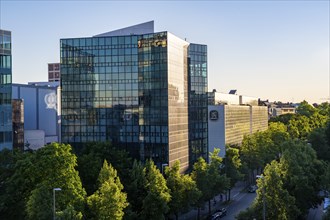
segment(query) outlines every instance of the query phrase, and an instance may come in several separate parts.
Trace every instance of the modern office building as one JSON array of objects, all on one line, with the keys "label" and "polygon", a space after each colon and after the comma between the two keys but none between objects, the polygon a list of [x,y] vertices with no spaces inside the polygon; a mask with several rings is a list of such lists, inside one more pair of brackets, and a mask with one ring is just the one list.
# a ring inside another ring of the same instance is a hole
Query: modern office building
[{"label": "modern office building", "polygon": [[[22,100],[23,106],[23,111],[20,115],[24,115],[24,150],[30,149],[34,150],[42,147],[46,144],[53,142],[61,142],[60,134],[61,136],[60,127],[60,112],[59,87],[53,82],[42,82],[38,83],[34,82],[35,83],[23,84],[12,84],[12,95],[14,99]],[[15,109],[18,111],[18,105]]]},{"label": "modern office building", "polygon": [[[69,143],[78,148],[87,142],[98,141],[111,141],[113,144],[129,151],[133,157],[143,160],[151,157],[159,167],[173,164],[175,160],[180,160],[182,172],[188,168],[189,164],[188,105],[188,95],[189,89],[193,90],[196,94],[195,100],[202,99],[201,93],[207,91],[206,46],[189,43],[168,32],[154,32],[154,23],[153,21],[86,38],[61,39],[61,69],[62,109],[62,142]],[[191,104],[197,108],[193,112],[207,111],[206,105],[199,102]],[[190,124],[203,131],[208,116],[199,128],[196,121]],[[205,140],[206,132],[191,137]],[[187,76],[192,73],[197,74],[192,77]],[[199,78],[204,80],[199,83]]]},{"label": "modern office building", "polygon": [[12,58],[11,49],[11,31],[1,30],[0,28],[0,150],[5,148],[12,149],[13,144],[12,116],[12,104],[11,100],[12,98],[11,94],[12,72],[12,63],[11,56]]},{"label": "modern office building", "polygon": [[[225,157],[225,147],[227,144],[232,145],[240,145],[245,135],[249,135],[258,131],[265,131],[268,127],[268,111],[266,106],[258,106],[257,98],[236,95],[222,94],[215,92],[209,93],[209,101],[208,112],[209,116],[208,123],[208,137],[209,143],[208,147],[210,152],[213,152],[214,148],[220,148],[220,156]],[[231,104],[227,104],[229,100]]]},{"label": "modern office building", "polygon": [[60,63],[49,63],[48,66],[48,82],[59,82],[60,80]]}]

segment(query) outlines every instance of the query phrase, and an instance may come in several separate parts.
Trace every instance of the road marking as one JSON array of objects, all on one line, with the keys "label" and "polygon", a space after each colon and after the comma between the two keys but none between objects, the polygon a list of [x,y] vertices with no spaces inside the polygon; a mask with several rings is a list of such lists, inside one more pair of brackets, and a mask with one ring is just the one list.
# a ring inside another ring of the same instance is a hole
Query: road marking
[{"label": "road marking", "polygon": [[234,198],[241,193],[239,192],[237,193],[232,197]]}]

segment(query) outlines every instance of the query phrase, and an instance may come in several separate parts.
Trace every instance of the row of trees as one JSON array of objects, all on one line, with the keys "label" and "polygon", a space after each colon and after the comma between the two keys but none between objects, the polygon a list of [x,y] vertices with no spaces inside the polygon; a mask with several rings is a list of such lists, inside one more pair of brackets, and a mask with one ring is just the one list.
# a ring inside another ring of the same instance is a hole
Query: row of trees
[{"label": "row of trees", "polygon": [[[194,165],[192,172],[184,175],[179,173],[180,165],[177,161],[171,168],[166,168],[163,176],[151,160],[142,163],[132,160],[126,152],[119,149],[109,143],[90,143],[78,152],[73,153],[70,145],[53,143],[33,152],[14,152],[3,150],[0,154],[0,219],[48,219],[52,217],[52,189],[58,187],[63,190],[56,193],[56,205],[58,219],[163,219],[170,215],[178,217],[179,213],[187,210],[192,207],[197,207],[199,212],[207,200],[211,212],[211,199],[218,194],[233,187],[236,181],[244,177],[251,183],[255,183],[255,175],[263,172],[264,180],[257,180],[259,189],[265,189],[266,193],[267,215],[269,219],[292,219],[304,216],[308,208],[315,206],[321,202],[316,193],[321,189],[330,189],[330,146],[330,125],[325,126],[330,114],[329,104],[314,108],[303,102],[298,109],[298,114],[279,117],[270,124],[268,130],[245,137],[241,146],[227,146],[226,157],[224,161],[218,155],[220,150],[215,150],[210,156],[210,164],[200,157]],[[242,213],[238,218],[245,219],[260,218],[262,211],[262,191],[258,190],[254,205],[246,212]]]},{"label": "row of trees", "polygon": [[211,155],[211,164],[200,158],[195,164],[191,174],[180,174],[180,165],[178,161],[170,168],[166,167],[164,177],[151,159],[143,163],[131,160],[126,152],[116,149],[109,143],[91,143],[78,153],[74,154],[70,145],[53,143],[33,152],[14,152],[6,150],[0,152],[0,219],[52,219],[53,195],[53,188],[61,188],[61,191],[56,192],[56,215],[58,219],[164,219],[169,215],[178,217],[179,213],[188,210],[192,207],[202,208],[207,200],[211,209],[210,200],[216,195],[229,188],[230,181],[222,171],[222,159],[218,155],[220,150],[215,150]]},{"label": "row of trees", "polygon": [[323,103],[322,105],[315,107],[310,106],[307,102],[302,102],[295,115],[283,115],[272,120],[267,131],[261,132],[245,137],[239,153],[243,166],[242,172],[246,174],[247,179],[254,184],[256,174],[262,173],[263,178],[257,180],[258,187],[256,199],[251,207],[239,215],[237,219],[245,219],[262,218],[263,204],[265,199],[267,214],[266,219],[304,219],[309,209],[317,206],[321,203],[322,198],[319,194],[320,190],[330,190],[330,115],[330,107],[329,103]]}]

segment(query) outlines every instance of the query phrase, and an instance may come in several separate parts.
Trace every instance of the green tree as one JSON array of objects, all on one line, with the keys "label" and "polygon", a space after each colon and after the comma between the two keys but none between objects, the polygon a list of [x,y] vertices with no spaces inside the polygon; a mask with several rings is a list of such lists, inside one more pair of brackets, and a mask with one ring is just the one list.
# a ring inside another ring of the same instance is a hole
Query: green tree
[{"label": "green tree", "polygon": [[129,204],[128,208],[125,211],[125,218],[130,219],[140,219],[141,214],[143,207],[143,201],[146,196],[147,196],[147,192],[146,188],[147,182],[145,174],[145,170],[143,165],[141,162],[134,160],[132,169],[130,171],[130,179],[129,183],[127,187],[127,192]]},{"label": "green tree", "polygon": [[29,152],[24,153],[17,151],[4,150],[0,152],[1,167],[0,178],[0,219],[27,219],[25,210],[26,202],[32,190],[36,183],[36,180],[34,176],[31,176],[30,168],[34,163],[34,157],[33,153]]},{"label": "green tree", "polygon": [[[76,156],[71,151],[71,145],[52,143],[36,151],[34,155],[35,157],[34,163],[30,171],[29,169],[30,178],[34,176],[37,180],[36,188],[32,192],[27,203],[27,213],[30,219],[39,219],[38,216],[47,216],[52,213],[52,209],[45,209],[39,206],[40,203],[44,203],[44,205],[49,205],[49,198],[49,194],[52,195],[52,189],[58,187],[62,190],[57,194],[56,199],[58,210],[64,210],[69,206],[73,207],[78,213],[83,211],[86,193],[82,186],[78,173],[75,169],[76,165]],[[48,196],[44,196],[45,193]]]},{"label": "green tree", "polygon": [[193,170],[191,174],[192,178],[196,183],[197,184],[197,188],[201,191],[202,195],[198,201],[197,203],[198,209],[198,219],[200,215],[200,209],[204,204],[204,202],[210,200],[211,198],[210,194],[211,194],[209,186],[210,180],[208,174],[208,165],[205,160],[201,157],[199,158],[198,158],[197,162],[195,162],[193,166]]},{"label": "green tree", "polygon": [[317,106],[317,108],[320,114],[328,117],[330,116],[330,103],[328,102],[324,102]]},{"label": "green tree", "polygon": [[327,124],[325,129],[326,141],[329,147],[330,147],[330,119]]},{"label": "green tree", "polygon": [[287,125],[289,122],[294,116],[295,115],[290,113],[288,114],[284,114],[274,117],[270,118],[269,121],[271,123],[276,122],[280,122],[284,124],[285,125]]},{"label": "green tree", "polygon": [[330,146],[327,141],[326,133],[326,129],[324,128],[318,128],[314,130],[313,130],[308,137],[308,141],[312,146],[315,151],[316,151],[317,155],[318,158],[323,160],[330,161]]},{"label": "green tree", "polygon": [[117,170],[119,176],[123,183],[126,189],[125,183],[129,183],[129,171],[132,165],[131,159],[126,151],[119,149],[114,146],[109,142],[94,142],[90,143],[87,143],[81,151],[77,151],[78,159],[78,170],[80,174],[82,181],[83,185],[86,190],[88,195],[90,195],[96,191],[98,187],[97,180],[99,172],[103,164],[103,161],[106,160]]},{"label": "green tree", "polygon": [[171,200],[169,204],[170,212],[176,216],[176,219],[178,219],[178,215],[180,211],[188,210],[188,208],[196,203],[201,194],[196,185],[196,184],[189,175],[184,175],[180,174],[180,162],[177,160],[171,168],[166,167],[165,172],[167,179],[166,178],[167,185],[170,190]]},{"label": "green tree", "polygon": [[262,210],[263,202],[264,198],[267,205],[266,219],[283,220],[294,219],[298,216],[299,212],[298,208],[295,205],[295,198],[289,194],[288,190],[284,188],[283,179],[285,170],[283,170],[280,163],[275,160],[268,164],[265,168],[263,177],[257,180],[258,189],[257,191],[256,206],[260,207],[255,209]]},{"label": "green tree", "polygon": [[257,198],[249,211],[241,214],[238,219],[246,219],[247,216],[259,219],[262,217],[262,209],[263,189],[265,189],[265,194],[267,210],[267,219],[298,219],[303,218],[309,209],[317,206],[321,202],[320,197],[317,196],[320,188],[326,186],[327,178],[324,162],[317,160],[315,151],[303,141],[299,140],[289,140],[282,144],[281,148],[284,150],[280,157],[273,161],[268,165],[266,167],[263,174],[264,178],[258,180],[259,191],[257,189]]},{"label": "green tree", "polygon": [[91,210],[95,213],[96,219],[104,220],[109,219],[114,219],[119,220],[123,218],[124,214],[123,210],[128,206],[126,193],[123,192],[123,186],[120,181],[119,177],[117,175],[117,171],[105,160],[102,168],[99,174],[98,182],[99,184],[99,189],[92,195],[87,198],[87,203]]},{"label": "green tree", "polygon": [[304,99],[304,101],[300,103],[296,111],[298,113],[296,114],[307,116],[305,117],[309,117],[314,114],[317,110],[311,105],[306,101]]},{"label": "green tree", "polygon": [[154,164],[152,160],[147,160],[145,165],[146,187],[147,194],[143,202],[143,209],[141,215],[142,219],[154,220],[158,220],[165,219],[165,215],[169,210],[168,204],[171,199],[170,191],[166,185],[166,181],[162,175]]},{"label": "green tree", "polygon": [[211,199],[220,193],[223,193],[225,190],[230,189],[230,180],[226,177],[226,173],[225,175],[221,171],[222,166],[223,168],[222,159],[219,155],[221,149],[215,148],[213,152],[210,155],[210,162],[208,168],[208,179],[213,181],[209,182],[210,193],[208,201],[209,201],[209,214],[211,214]]},{"label": "green tree", "polygon": [[218,194],[223,192],[229,188],[229,179],[225,175],[221,173],[221,167],[223,166],[222,162],[222,158],[218,156],[220,149],[214,148],[214,152],[210,153],[210,164],[207,164],[203,158],[199,158],[197,162],[194,164],[192,174],[191,174],[193,179],[196,183],[198,188],[202,193],[201,197],[197,203],[199,208],[198,213],[198,217],[200,212],[200,208],[206,200],[208,201],[209,207],[209,215],[211,212],[211,199]]},{"label": "green tree", "polygon": [[284,143],[290,139],[290,135],[287,131],[287,127],[281,122],[274,122],[269,124],[269,128],[265,131],[255,133],[251,135],[244,137],[242,143],[240,150],[240,157],[242,161],[243,167],[243,171],[245,168],[245,173],[248,177],[248,179],[251,184],[255,182],[256,173],[261,173],[263,168],[264,167],[273,160],[279,158],[285,149],[282,147]]},{"label": "green tree", "polygon": [[264,160],[262,154],[263,154],[257,139],[258,132],[252,135],[244,136],[240,150],[240,156],[242,163],[242,170],[246,172],[243,173],[245,174],[247,179],[250,184],[255,182],[255,175],[256,175],[255,171],[262,167],[264,163]]},{"label": "green tree", "polygon": [[304,216],[309,208],[317,207],[321,200],[318,196],[317,197],[320,187],[320,183],[322,182],[322,178],[325,171],[324,165],[321,161],[317,160],[316,154],[314,150],[304,142],[300,141],[288,141],[284,146],[286,149],[280,159],[282,170],[285,170],[283,178],[283,187],[288,190],[291,196],[295,197],[295,204],[300,211],[300,216]]},{"label": "green tree", "polygon": [[[229,178],[230,182],[230,186],[229,191],[234,186],[237,181],[241,180],[243,176],[240,171],[242,164],[240,159],[239,150],[238,148],[232,147],[228,145],[226,147],[225,167],[226,176]],[[229,199],[230,201],[230,196]]]},{"label": "green tree", "polygon": [[321,185],[322,189],[327,191],[330,192],[330,163],[325,161],[323,165],[325,170],[324,174],[322,178]]}]

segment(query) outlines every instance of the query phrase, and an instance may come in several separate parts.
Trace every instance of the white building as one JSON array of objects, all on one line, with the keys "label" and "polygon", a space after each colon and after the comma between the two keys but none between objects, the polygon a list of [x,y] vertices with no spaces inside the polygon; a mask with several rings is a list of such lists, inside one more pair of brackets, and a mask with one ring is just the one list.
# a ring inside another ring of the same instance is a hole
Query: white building
[{"label": "white building", "polygon": [[240,145],[244,136],[259,131],[265,131],[268,127],[268,112],[267,107],[257,105],[258,98],[240,96],[233,94],[226,94],[213,92],[209,94],[208,119],[208,144],[209,152],[213,152],[215,148],[220,148],[220,156],[225,157],[225,148],[226,144],[235,145]]}]

